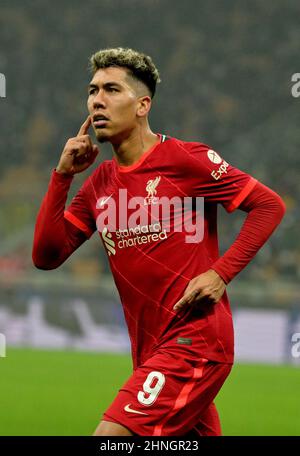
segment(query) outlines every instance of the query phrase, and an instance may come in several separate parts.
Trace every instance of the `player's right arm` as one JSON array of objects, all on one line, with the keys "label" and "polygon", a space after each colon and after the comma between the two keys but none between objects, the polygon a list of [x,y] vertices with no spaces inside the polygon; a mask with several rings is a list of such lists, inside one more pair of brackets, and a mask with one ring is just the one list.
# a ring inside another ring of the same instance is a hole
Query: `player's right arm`
[{"label": "player's right arm", "polygon": [[82,124],[76,137],[68,139],[60,158],[56,171],[60,174],[71,176],[75,174],[80,173],[87,169],[94,161],[99,151],[98,147],[92,144],[91,138],[88,134],[89,127],[91,126],[91,118],[89,115],[83,124]]},{"label": "player's right arm", "polygon": [[40,269],[54,269],[61,265],[91,234],[84,231],[68,221],[64,216],[65,205],[67,200],[68,193],[74,174],[82,172],[90,166],[94,161],[99,151],[97,146],[93,145],[87,132],[92,122],[89,116],[81,127],[76,137],[68,139],[60,158],[58,165],[52,174],[48,190],[44,198],[37,217],[35,228],[32,256],[33,262],[36,267]]}]

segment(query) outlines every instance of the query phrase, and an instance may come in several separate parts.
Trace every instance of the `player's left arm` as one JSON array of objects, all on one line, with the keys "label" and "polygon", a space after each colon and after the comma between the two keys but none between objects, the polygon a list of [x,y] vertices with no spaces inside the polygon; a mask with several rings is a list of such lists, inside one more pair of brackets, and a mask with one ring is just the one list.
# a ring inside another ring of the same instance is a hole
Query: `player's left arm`
[{"label": "player's left arm", "polygon": [[[266,186],[250,177],[247,184],[236,195],[231,202],[227,201],[224,204],[229,213],[238,208],[248,213],[247,216],[237,237],[231,246],[224,254],[214,262],[209,270],[192,279],[189,283],[182,298],[175,305],[173,310],[179,310],[187,304],[196,304],[199,302],[215,303],[219,301],[223,294],[228,283],[248,264],[271,235],[280,222],[285,212],[285,206],[283,201],[278,194]],[[248,185],[252,185],[250,191],[245,191]],[[223,193],[225,195],[227,191]]]},{"label": "player's left arm", "polygon": [[280,222],[284,215],[285,211],[285,206],[283,201],[279,195],[272,190],[261,183],[257,182],[254,188],[240,205],[238,208],[248,213],[241,229],[237,237],[229,249],[213,264],[209,270],[201,274],[190,281],[181,300],[175,304],[174,310],[178,310],[186,304],[193,304],[204,300],[207,302],[215,303],[219,301],[223,294],[228,283],[249,263],[271,235]]}]

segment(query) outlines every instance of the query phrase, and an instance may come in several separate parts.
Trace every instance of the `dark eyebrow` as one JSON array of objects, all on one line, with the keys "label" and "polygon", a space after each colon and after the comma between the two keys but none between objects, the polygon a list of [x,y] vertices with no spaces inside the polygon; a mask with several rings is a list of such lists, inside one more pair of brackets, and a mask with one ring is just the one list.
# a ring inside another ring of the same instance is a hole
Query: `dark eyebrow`
[{"label": "dark eyebrow", "polygon": [[[121,84],[120,84],[116,82],[110,81],[112,82],[107,82],[103,84],[103,87],[106,88],[113,86],[116,86],[120,88],[122,87]],[[88,87],[88,89],[94,88],[98,88],[98,85],[93,83],[90,83]]]}]

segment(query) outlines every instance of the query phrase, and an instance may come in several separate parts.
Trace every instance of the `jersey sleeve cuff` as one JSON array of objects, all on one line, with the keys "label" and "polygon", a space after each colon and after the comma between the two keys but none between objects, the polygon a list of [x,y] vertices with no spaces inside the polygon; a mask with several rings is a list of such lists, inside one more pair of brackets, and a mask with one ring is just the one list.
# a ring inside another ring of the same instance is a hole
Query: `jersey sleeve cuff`
[{"label": "jersey sleeve cuff", "polygon": [[[226,285],[227,285],[230,283],[231,279],[229,275],[228,276],[228,272],[225,267],[225,272],[220,265],[220,262],[222,262],[222,257],[221,257],[209,268],[213,270],[219,275]],[[227,272],[227,274],[225,273]]]},{"label": "jersey sleeve cuff", "polygon": [[249,194],[257,183],[257,179],[250,177],[250,178],[245,186],[234,198],[229,204],[225,206],[226,211],[230,213],[237,209],[242,202]]},{"label": "jersey sleeve cuff", "polygon": [[60,173],[57,172],[56,169],[53,169],[52,174],[53,178],[58,181],[61,182],[72,182],[72,181],[74,177],[75,176],[71,175]]},{"label": "jersey sleeve cuff", "polygon": [[74,225],[75,226],[80,230],[89,238],[92,236],[93,232],[93,230],[80,220],[73,214],[69,211],[65,211],[64,214],[64,218]]}]

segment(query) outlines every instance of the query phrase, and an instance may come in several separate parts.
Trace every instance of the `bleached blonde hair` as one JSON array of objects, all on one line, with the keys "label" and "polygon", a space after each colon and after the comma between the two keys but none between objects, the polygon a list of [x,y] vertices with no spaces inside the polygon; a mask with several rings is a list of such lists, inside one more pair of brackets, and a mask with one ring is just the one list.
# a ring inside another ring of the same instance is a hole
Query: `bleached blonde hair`
[{"label": "bleached blonde hair", "polygon": [[92,55],[90,58],[90,69],[93,74],[99,69],[106,68],[114,66],[126,68],[131,76],[146,85],[150,93],[152,98],[154,97],[157,83],[161,82],[158,70],[154,64],[150,56],[132,49],[128,48],[116,47],[118,48],[109,48],[100,50]]}]

